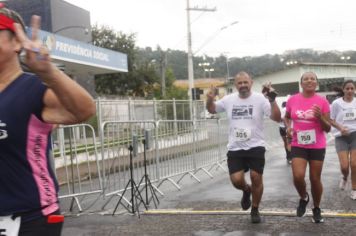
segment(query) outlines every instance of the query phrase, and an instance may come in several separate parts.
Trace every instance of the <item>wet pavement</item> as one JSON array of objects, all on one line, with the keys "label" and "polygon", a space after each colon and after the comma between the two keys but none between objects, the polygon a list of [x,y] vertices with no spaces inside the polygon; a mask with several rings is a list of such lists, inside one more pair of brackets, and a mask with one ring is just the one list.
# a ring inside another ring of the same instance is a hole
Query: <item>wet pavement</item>
[{"label": "wet pavement", "polygon": [[[298,197],[292,182],[291,168],[286,163],[284,156],[284,149],[280,147],[281,143],[277,142],[270,147],[266,154],[266,163],[264,175],[264,192],[260,208],[263,222],[259,224],[250,224],[249,211],[242,211],[239,203],[242,193],[233,188],[226,173],[221,170],[213,172],[214,178],[210,178],[202,172],[198,173],[201,183],[196,183],[196,181],[188,176],[183,179],[182,190],[178,191],[168,182],[164,183],[162,187],[165,197],[159,197],[160,203],[157,210],[153,207],[145,213],[141,212],[140,218],[135,215],[131,215],[127,213],[122,213],[112,216],[107,212],[86,213],[76,216],[67,216],[64,224],[63,235],[69,236],[80,235],[183,235],[206,236],[269,235],[344,235],[356,235],[356,202],[349,197],[350,185],[345,192],[338,189],[338,184],[340,177],[338,161],[333,144],[328,146],[322,177],[324,188],[324,193],[322,198],[321,207],[325,217],[325,222],[321,224],[315,224],[311,222],[311,216],[312,201],[309,202],[306,216],[301,218],[294,216],[298,201]],[[307,180],[308,189],[310,193],[310,185]],[[124,208],[117,212],[125,212]]]}]

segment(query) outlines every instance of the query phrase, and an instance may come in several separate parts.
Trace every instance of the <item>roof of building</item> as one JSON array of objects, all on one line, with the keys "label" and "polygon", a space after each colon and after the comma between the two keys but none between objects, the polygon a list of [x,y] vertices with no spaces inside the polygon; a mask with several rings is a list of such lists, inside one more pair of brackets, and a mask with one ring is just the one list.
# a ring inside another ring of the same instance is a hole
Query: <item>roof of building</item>
[{"label": "roof of building", "polygon": [[[219,87],[223,87],[225,84],[225,78],[209,78],[205,79],[194,79],[194,87],[201,88],[209,88],[212,86]],[[176,80],[174,83],[174,85],[180,88],[188,88],[189,86],[189,81],[187,80]]]},{"label": "roof of building", "polygon": [[307,65],[324,66],[356,66],[356,64],[354,63],[331,63],[315,62],[301,62],[295,65]]}]

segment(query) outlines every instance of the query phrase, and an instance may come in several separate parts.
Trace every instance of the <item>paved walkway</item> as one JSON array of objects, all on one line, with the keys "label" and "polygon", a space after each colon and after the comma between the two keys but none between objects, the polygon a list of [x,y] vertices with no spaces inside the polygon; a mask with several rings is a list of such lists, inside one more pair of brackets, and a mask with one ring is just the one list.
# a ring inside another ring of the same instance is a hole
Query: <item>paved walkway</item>
[{"label": "paved walkway", "polygon": [[242,211],[239,203],[242,193],[234,189],[228,179],[228,174],[222,171],[216,172],[212,180],[200,172],[202,183],[198,184],[189,177],[185,177],[182,190],[178,191],[167,182],[163,185],[165,196],[160,198],[159,210],[151,209],[138,217],[126,213],[113,216],[106,214],[97,213],[66,217],[63,234],[68,236],[91,235],[183,235],[206,236],[263,235],[356,235],[356,201],[351,200],[348,195],[350,190],[342,191],[338,189],[338,182],[340,177],[338,160],[333,145],[328,146],[322,179],[324,186],[324,192],[321,205],[325,218],[325,223],[321,224],[311,223],[311,216],[312,200],[308,206],[307,216],[300,218],[294,216],[298,198],[292,182],[291,170],[284,158],[284,150],[276,145],[270,148],[266,155],[266,164],[264,178],[264,193],[260,208],[263,218],[263,223],[255,225],[250,223],[249,212]]}]

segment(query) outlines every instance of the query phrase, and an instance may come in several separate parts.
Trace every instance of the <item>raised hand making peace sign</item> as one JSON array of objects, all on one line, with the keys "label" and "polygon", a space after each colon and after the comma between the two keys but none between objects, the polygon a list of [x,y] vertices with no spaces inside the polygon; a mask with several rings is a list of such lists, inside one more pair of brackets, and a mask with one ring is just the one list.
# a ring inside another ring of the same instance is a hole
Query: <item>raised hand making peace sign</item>
[{"label": "raised hand making peace sign", "polygon": [[[31,71],[39,75],[44,75],[50,71],[53,67],[48,50],[42,43],[38,37],[40,26],[40,17],[35,15],[31,19],[31,27],[30,29],[31,39],[29,39],[23,30],[20,24],[16,23],[14,24],[15,28],[15,33],[23,48],[26,54],[25,58],[25,62]],[[45,76],[40,78],[46,78]]]}]

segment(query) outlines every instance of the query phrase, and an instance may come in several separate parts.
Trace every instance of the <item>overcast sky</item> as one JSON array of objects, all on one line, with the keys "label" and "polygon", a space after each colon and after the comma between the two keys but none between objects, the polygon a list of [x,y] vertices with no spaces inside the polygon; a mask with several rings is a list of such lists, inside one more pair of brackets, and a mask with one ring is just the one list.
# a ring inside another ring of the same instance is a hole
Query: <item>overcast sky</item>
[{"label": "overcast sky", "polygon": [[[317,50],[356,50],[356,0],[350,0],[235,0],[190,0],[190,7],[207,8],[216,8],[215,12],[190,11],[192,40],[193,51],[198,55],[206,54],[210,56],[216,56],[222,54],[226,54],[231,57],[255,56],[270,53],[276,53],[280,54],[287,50],[302,48],[311,48]],[[125,33],[136,33],[137,46],[142,47],[150,46],[154,48],[158,45],[165,49],[169,48],[187,51],[187,23],[186,0],[102,0],[98,1],[78,0],[66,0],[66,1],[90,11],[92,24],[107,25],[118,31]],[[230,26],[235,20],[239,23]],[[222,30],[225,26],[229,26]]]}]

